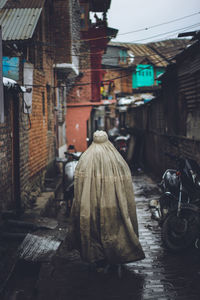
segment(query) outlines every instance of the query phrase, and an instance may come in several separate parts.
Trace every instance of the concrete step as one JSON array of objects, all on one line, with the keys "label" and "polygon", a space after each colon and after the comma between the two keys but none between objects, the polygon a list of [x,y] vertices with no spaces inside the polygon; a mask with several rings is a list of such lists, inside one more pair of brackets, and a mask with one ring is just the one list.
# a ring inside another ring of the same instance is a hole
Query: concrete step
[{"label": "concrete step", "polygon": [[38,196],[35,202],[34,207],[30,209],[31,210],[26,212],[37,216],[46,217],[56,217],[58,210],[58,205],[59,205],[58,201],[56,201],[57,194],[58,194],[62,187],[62,176],[58,176],[55,178],[51,178],[48,182],[52,183],[50,185],[46,185],[43,192]]}]

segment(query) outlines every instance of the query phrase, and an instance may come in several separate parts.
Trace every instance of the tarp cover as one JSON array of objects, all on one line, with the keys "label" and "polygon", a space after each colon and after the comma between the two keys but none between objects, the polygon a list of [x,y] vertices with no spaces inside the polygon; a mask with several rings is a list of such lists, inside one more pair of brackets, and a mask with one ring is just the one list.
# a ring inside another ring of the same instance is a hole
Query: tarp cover
[{"label": "tarp cover", "polygon": [[138,238],[138,227],[132,180],[130,170],[127,164],[120,154],[108,139],[106,132],[102,131],[95,131],[93,138],[93,142],[88,149],[84,152],[79,161],[75,171],[75,197],[71,214],[75,227],[75,233],[77,244],[83,260],[90,262],[105,260],[109,263],[117,264],[130,262],[142,259],[144,258],[144,254]]}]

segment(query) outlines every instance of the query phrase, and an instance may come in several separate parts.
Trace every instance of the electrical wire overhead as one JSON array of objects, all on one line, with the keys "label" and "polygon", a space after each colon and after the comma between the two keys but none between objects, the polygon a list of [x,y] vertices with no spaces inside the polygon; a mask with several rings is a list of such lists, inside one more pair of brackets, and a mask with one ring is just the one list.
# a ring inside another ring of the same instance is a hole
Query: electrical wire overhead
[{"label": "electrical wire overhead", "polygon": [[[178,51],[184,50],[184,48],[180,48],[179,46],[175,47],[176,46],[172,46],[168,47],[164,47],[164,48],[162,51],[168,60],[168,56],[172,58],[177,54],[177,50]],[[134,58],[141,58],[139,59],[146,58],[153,59],[157,58],[158,63],[160,55],[157,53],[147,54],[143,53],[145,54],[135,55],[134,54]],[[102,71],[105,69],[103,68],[81,68],[82,71],[88,71],[86,72],[97,71]],[[35,69],[40,70],[52,70],[52,67],[34,67]],[[80,55],[70,55],[73,56],[83,58],[87,56],[90,57],[90,53],[87,53],[87,55],[83,54],[85,55],[78,54]],[[107,58],[105,59],[117,59],[120,57],[118,56],[113,56],[109,55],[105,57]],[[9,64],[9,67],[13,69],[17,69],[18,67],[15,65],[13,65]],[[123,67],[118,67],[117,70],[124,70],[128,67],[125,66],[121,66]],[[108,68],[106,69],[108,70],[116,70],[116,68],[112,67]],[[3,67],[7,67],[7,65],[4,61],[3,63]],[[24,69],[32,69],[32,67],[24,67]],[[45,53],[46,53],[46,50],[41,51]],[[164,58],[163,57],[162,62],[164,62]],[[125,44],[129,44],[127,43],[122,43]]]},{"label": "electrical wire overhead", "polygon": [[200,12],[196,12],[198,13],[192,13],[194,14],[187,15],[183,17],[178,18],[165,22],[158,24],[157,24],[147,27],[136,30],[123,33],[119,34],[118,33],[118,37],[120,35],[124,35],[132,33],[136,33],[138,32],[145,31],[161,26],[173,23],[179,21],[183,20],[187,18],[195,16],[199,14],[200,14]]},{"label": "electrical wire overhead", "polygon": [[[131,74],[124,74],[126,75],[116,76],[112,78],[106,79],[108,80],[103,80],[103,82],[107,82],[119,79],[126,77],[129,77],[133,75]],[[97,84],[96,80],[95,82],[91,82],[79,83],[76,84],[76,83],[73,84],[73,88],[75,86],[83,86]],[[46,86],[44,85],[36,85],[26,84],[23,86],[28,87],[41,87],[46,88]],[[139,72],[147,70],[151,68],[151,66],[146,66],[148,67],[141,69],[143,70],[135,70],[136,73],[140,73]],[[59,86],[50,86],[53,88],[57,88],[61,86]],[[67,85],[62,85],[62,87],[67,87]],[[160,62],[164,61],[161,58]],[[175,58],[173,57],[175,56],[171,57],[171,59]],[[103,68],[102,70],[104,70]]]},{"label": "electrical wire overhead", "polygon": [[135,43],[148,40],[150,39],[154,39],[154,38],[168,34],[175,33],[175,32],[178,33],[181,31],[190,29],[197,26],[200,26],[200,23],[197,23],[192,25],[184,27],[178,29],[163,33],[148,37],[148,38],[139,39],[137,40],[131,41],[131,43]]},{"label": "electrical wire overhead", "polygon": [[[165,25],[180,21],[181,21],[188,18],[193,17],[199,14],[200,14],[200,11],[198,11],[198,12],[178,18],[165,22],[164,22],[147,27],[138,29],[139,30],[135,30],[118,34],[118,36],[125,35],[133,33],[136,33],[149,30],[155,28]],[[111,35],[107,35],[103,37],[101,37],[92,38],[81,40],[80,38],[80,41],[86,41],[84,42],[90,41],[102,39],[106,39],[108,38],[112,39],[114,37]]]}]

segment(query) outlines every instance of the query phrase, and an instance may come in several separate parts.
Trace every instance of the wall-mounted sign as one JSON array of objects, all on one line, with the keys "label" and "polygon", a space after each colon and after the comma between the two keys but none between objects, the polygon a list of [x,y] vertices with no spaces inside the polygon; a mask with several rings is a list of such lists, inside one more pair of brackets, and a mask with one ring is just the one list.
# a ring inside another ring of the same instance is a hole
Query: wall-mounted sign
[{"label": "wall-mounted sign", "polygon": [[5,57],[4,55],[3,60],[3,76],[14,80],[17,81],[19,80],[19,57]]}]

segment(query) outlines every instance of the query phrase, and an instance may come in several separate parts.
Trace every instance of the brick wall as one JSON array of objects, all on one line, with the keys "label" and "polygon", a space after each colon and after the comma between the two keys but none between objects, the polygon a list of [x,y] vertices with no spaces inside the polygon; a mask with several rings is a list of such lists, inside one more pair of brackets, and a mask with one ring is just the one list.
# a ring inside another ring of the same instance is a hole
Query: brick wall
[{"label": "brick wall", "polygon": [[[62,62],[68,63],[66,62],[71,63],[71,37],[69,9],[69,5],[70,1],[56,0],[58,1],[54,1],[54,17],[55,15],[54,24],[55,36],[56,56],[55,63],[64,63]],[[65,10],[66,14],[63,13]]]},{"label": "brick wall", "polygon": [[[70,22],[71,24],[70,30],[71,29],[72,48],[72,61],[75,65],[79,64],[79,59],[81,54],[80,47],[81,42],[80,39],[80,5],[78,0],[71,0],[69,8],[69,13],[71,18]],[[77,58],[76,56],[77,54]]]},{"label": "brick wall", "polygon": [[[42,169],[44,169],[46,165],[47,159],[47,109],[46,92],[43,87],[39,87],[33,89],[33,101],[32,106],[31,125],[31,129],[29,133],[29,156],[30,176],[32,176]],[[45,82],[45,77],[38,70],[34,70],[34,85],[43,85]]]},{"label": "brick wall", "polygon": [[9,207],[12,202],[12,150],[11,143],[12,145],[11,134],[11,102],[13,98],[11,93],[5,90],[4,89],[5,109],[5,122],[2,124],[0,124],[0,179],[1,177],[0,184],[0,210]]},{"label": "brick wall", "polygon": [[103,80],[112,80],[114,78],[118,78],[119,76],[119,79],[116,79],[114,82],[115,86],[114,90],[114,94],[120,93],[121,91],[121,69],[120,71],[114,70],[110,71],[106,69],[105,70],[103,77]]},{"label": "brick wall", "polygon": [[72,63],[75,57],[71,56],[71,50],[73,54],[78,54],[77,51],[79,50],[80,30],[79,23],[80,25],[80,13],[79,4],[77,0],[64,1],[62,0],[55,0],[54,3],[54,17],[55,15],[54,24],[55,36],[56,54],[56,58],[55,63]]},{"label": "brick wall", "polygon": [[90,48],[88,43],[84,42],[80,44],[80,59],[79,63],[80,67],[80,74],[81,74],[76,80],[74,85],[71,89],[67,97],[67,101],[68,103],[79,102],[86,102],[91,101],[92,95],[92,85],[90,84],[92,79],[91,78],[91,69],[90,52]]},{"label": "brick wall", "polygon": [[128,70],[123,70],[121,73],[121,78],[122,76],[121,80],[122,84],[121,92],[127,94],[132,94],[132,72]]},{"label": "brick wall", "polygon": [[[24,43],[24,49],[28,48],[23,55],[23,59],[33,64],[34,70],[33,76],[32,97],[32,110],[29,123],[28,115],[23,113],[23,97],[19,96],[19,116],[20,170],[20,187],[22,207],[31,205],[43,188],[45,177],[51,175],[55,174],[54,164],[57,150],[56,135],[57,118],[55,108],[57,104],[56,100],[55,89],[58,85],[53,63],[71,63],[72,59],[71,52],[78,54],[79,49],[79,2],[76,0],[65,1],[57,0],[55,1],[46,1],[45,6],[34,33],[34,35],[27,47]],[[10,138],[11,134],[10,107],[8,106],[6,114],[5,124],[0,124],[0,176],[1,180],[0,185],[0,209],[5,207],[12,206],[12,150]],[[23,86],[23,64],[20,67],[20,79],[19,84]],[[78,42],[73,45],[70,43],[72,35],[74,40]],[[66,76],[63,76],[64,84],[67,85]],[[73,26],[70,25],[70,21],[73,21]],[[9,99],[8,103],[12,102]]]},{"label": "brick wall", "polygon": [[[55,100],[54,87],[56,84],[53,67],[54,59],[54,41],[52,36],[49,32],[52,25],[47,22],[47,17],[49,6],[43,12],[39,23],[36,29],[35,40],[38,38],[37,31],[42,31],[43,44],[39,44],[40,48],[38,49],[36,61],[33,56],[31,61],[34,66],[33,79],[32,108],[32,112],[30,115],[31,128],[27,130],[29,126],[28,116],[21,112],[20,113],[21,124],[20,129],[20,157],[21,187],[21,197],[22,205],[28,206],[33,201],[43,188],[45,176],[49,169],[49,173],[56,172],[53,170],[56,153],[55,115],[54,107],[56,106]],[[36,47],[39,45],[35,42]],[[37,62],[40,61],[40,66]],[[51,45],[48,48],[47,45]],[[38,58],[40,55],[40,60]]]},{"label": "brick wall", "polygon": [[[121,93],[128,94],[132,94],[132,77],[131,72],[130,72],[127,70],[120,70],[122,69],[116,70],[118,69],[114,70],[105,69],[104,75],[103,76],[103,80],[110,80],[114,79],[115,88],[114,89],[114,94],[123,94]],[[119,79],[115,79],[115,78],[117,78]]]}]

